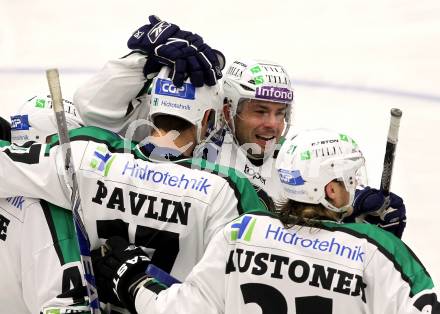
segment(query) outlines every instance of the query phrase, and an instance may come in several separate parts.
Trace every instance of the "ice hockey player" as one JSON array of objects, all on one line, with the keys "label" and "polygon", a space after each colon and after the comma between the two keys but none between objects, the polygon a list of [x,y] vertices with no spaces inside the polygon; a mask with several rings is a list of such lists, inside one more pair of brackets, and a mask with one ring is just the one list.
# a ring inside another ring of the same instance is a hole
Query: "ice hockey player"
[{"label": "ice hockey player", "polygon": [[[2,278],[0,282],[0,301],[2,313],[82,313],[89,309],[85,304],[85,289],[80,271],[81,267],[77,242],[71,212],[42,200],[18,196],[0,199],[0,264],[2,268]],[[1,181],[7,181],[6,177]]]},{"label": "ice hockey player", "polygon": [[[357,172],[364,162],[363,155],[351,137],[329,130],[319,129],[306,131],[287,139],[280,151],[276,167],[288,200],[280,207],[277,213],[245,214],[230,223],[214,237],[201,260],[182,284],[174,284],[168,289],[157,280],[139,272],[149,264],[148,258],[140,249],[130,245],[120,238],[111,238],[106,244],[107,255],[99,260],[101,266],[99,276],[106,278],[108,285],[112,285],[119,299],[132,304],[139,314],[172,313],[303,313],[365,313],[378,314],[425,313],[440,314],[440,308],[432,281],[424,267],[414,254],[399,238],[373,225],[353,223],[340,224],[342,216],[349,210],[355,193]],[[326,154],[311,154],[309,158],[303,158],[305,152],[323,148]],[[132,261],[142,258],[143,262],[133,266]]]},{"label": "ice hockey player", "polygon": [[[85,219],[84,223],[93,249],[98,247],[110,237],[118,235],[145,248],[152,256],[153,263],[180,279],[184,279],[196,263],[200,260],[207,245],[217,230],[246,210],[264,210],[253,188],[247,179],[239,178],[234,170],[224,168],[199,160],[189,159],[195,145],[205,137],[209,121],[216,121],[215,116],[222,109],[219,84],[197,88],[188,81],[184,82],[182,90],[169,92],[171,81],[165,72],[154,78],[150,116],[154,124],[152,135],[145,144],[136,145],[121,138],[112,132],[93,127],[81,128],[71,131],[71,146]],[[70,188],[64,172],[62,151],[55,136],[47,145],[32,144],[25,151],[14,146],[7,146],[0,149],[0,170],[7,179],[0,182],[0,197],[19,195],[38,197],[64,208],[70,206]],[[100,301],[118,303],[108,287],[97,282]],[[114,306],[112,310],[123,311]],[[225,176],[214,174],[220,172]],[[25,190],[22,182],[26,182]]]},{"label": "ice hockey player", "polygon": [[[80,258],[71,211],[59,207],[42,200],[18,196],[0,199],[0,265],[2,265],[2,278],[0,282],[0,295],[1,313],[86,313],[88,309],[85,298],[86,295],[82,280]],[[46,96],[36,96],[21,106],[18,113],[12,117],[12,133],[13,143],[20,145],[32,141],[45,141],[46,137],[56,132],[56,124],[52,110],[46,108],[50,108],[50,98]],[[66,118],[69,128],[75,128],[78,118],[71,114],[66,113]],[[30,143],[16,149],[26,151]],[[64,101],[65,108],[69,108],[69,101]],[[7,181],[7,176],[3,176],[1,181]],[[10,143],[1,142],[0,147]],[[3,140],[10,139],[11,135]]]},{"label": "ice hockey player", "polygon": [[[274,62],[247,60],[237,60],[230,65],[223,80],[224,98],[225,96],[224,115],[227,123],[223,143],[217,149],[219,153],[216,162],[220,164],[234,167],[246,175],[259,193],[260,198],[267,200],[267,204],[271,205],[271,200],[278,201],[282,199],[284,193],[275,168],[275,164],[279,149],[284,140],[284,136],[290,128],[292,116],[294,93],[288,73],[284,67]],[[368,215],[364,218],[366,222],[377,225],[399,237],[402,236],[406,223],[406,209],[402,199],[398,195],[391,193],[389,206],[384,212],[382,216],[374,215]],[[356,198],[353,204],[354,211],[351,216],[345,219],[353,222],[355,217],[377,211],[385,202],[384,194],[379,190],[368,187],[356,189]]]},{"label": "ice hockey player", "polygon": [[226,165],[231,165],[247,176],[256,188],[262,198],[273,208],[272,200],[277,201],[282,198],[282,189],[275,168],[275,161],[282,137],[289,129],[294,96],[294,92],[288,72],[283,66],[275,62],[267,61],[243,60],[235,60],[228,69],[223,82],[224,94],[224,115],[226,122],[224,138],[222,143],[218,150],[217,162]]},{"label": "ice hockey player", "polygon": [[[261,62],[250,60],[238,60],[231,63],[224,79],[224,94],[226,101],[224,108],[224,114],[227,124],[223,132],[215,133],[208,147],[208,153],[203,156],[222,165],[236,168],[249,179],[268,208],[274,208],[274,200],[280,199],[281,187],[274,167],[274,163],[282,137],[291,123],[291,113],[293,102],[293,90],[288,73],[284,67],[274,62]],[[150,97],[146,91],[155,72],[149,61],[166,60],[172,66],[180,56],[171,47],[171,43],[182,42],[183,47],[188,43],[182,38],[176,41],[174,37],[180,34],[176,25],[150,17],[150,24],[141,27],[128,41],[129,48],[135,49],[131,54],[123,58],[109,61],[100,73],[94,76],[77,90],[74,95],[74,103],[86,125],[96,125],[139,141],[143,139],[150,129],[143,121],[148,115]],[[391,194],[390,206],[382,216],[367,215],[365,221],[376,224],[400,237],[406,225],[406,211],[402,199],[395,194]],[[346,218],[354,221],[354,217],[381,209],[385,199],[381,191],[368,187],[362,190],[358,189],[353,217]],[[148,30],[156,29],[164,23],[171,26],[160,33],[161,45],[152,43]],[[210,74],[211,66],[203,67]],[[206,153],[202,148],[199,152]]]}]

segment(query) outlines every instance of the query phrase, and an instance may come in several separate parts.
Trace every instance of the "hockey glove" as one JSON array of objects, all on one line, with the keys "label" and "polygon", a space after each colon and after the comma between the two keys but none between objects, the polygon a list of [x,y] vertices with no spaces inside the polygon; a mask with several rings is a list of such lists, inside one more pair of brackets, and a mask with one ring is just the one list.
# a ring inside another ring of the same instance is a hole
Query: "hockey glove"
[{"label": "hockey glove", "polygon": [[147,24],[137,29],[129,39],[127,43],[128,48],[135,50],[140,50],[148,53],[152,53],[154,49],[158,46],[163,44],[171,37],[177,33],[180,29],[177,25],[169,23],[165,21],[161,21],[156,15],[150,15],[149,20],[150,24]]},{"label": "hockey glove", "polygon": [[175,36],[168,39],[164,44],[157,46],[149,56],[143,70],[145,78],[153,78],[163,65],[169,66],[172,69],[171,74],[171,78],[175,86],[179,87],[183,85],[184,80],[189,76],[192,84],[196,87],[200,87],[204,85],[213,86],[222,76],[221,70],[225,67],[225,59],[222,53],[209,47],[199,35],[184,31],[178,31]]},{"label": "hockey glove", "polygon": [[[188,71],[192,83],[197,87],[202,86],[198,83],[203,82],[208,85],[211,86],[215,85],[218,79],[222,78],[221,70],[224,69],[226,61],[224,56],[220,51],[213,49],[203,41],[202,37],[197,34],[193,34],[185,31],[179,31],[178,35],[185,38],[189,42],[190,46],[195,48],[196,52],[194,56],[188,58]],[[200,68],[200,70],[196,69]]]},{"label": "hockey glove", "polygon": [[121,302],[123,306],[133,313],[136,313],[134,302],[138,284],[148,277],[145,273],[145,271],[150,262],[150,258],[143,252],[141,248],[131,245],[122,237],[116,236],[107,240],[104,246],[92,252],[92,260],[98,287],[98,293],[102,294],[100,289],[107,291],[112,290],[113,296],[110,296],[112,304],[115,304],[115,297]]},{"label": "hockey glove", "polygon": [[[406,209],[402,198],[393,193],[390,193],[389,198],[389,204],[384,204],[386,200],[383,191],[368,187],[363,188],[365,189],[356,189],[355,198],[353,204],[353,216],[357,217],[363,214],[367,214],[364,218],[365,222],[376,225],[387,231],[388,231],[401,238],[406,225]],[[377,212],[381,209],[380,213]]]},{"label": "hockey glove", "polygon": [[150,24],[145,25],[138,29],[130,38],[127,44],[130,49],[138,49],[148,53],[148,58],[143,70],[145,78],[153,78],[163,65],[169,66],[172,69],[171,76],[174,85],[178,87],[182,86],[186,77],[189,76],[191,81],[196,87],[200,87],[204,84],[211,86],[216,84],[217,80],[222,77],[221,71],[225,65],[225,60],[224,55],[220,52],[210,48],[199,35],[184,31],[174,24],[169,23],[162,21],[157,16],[149,16]]}]

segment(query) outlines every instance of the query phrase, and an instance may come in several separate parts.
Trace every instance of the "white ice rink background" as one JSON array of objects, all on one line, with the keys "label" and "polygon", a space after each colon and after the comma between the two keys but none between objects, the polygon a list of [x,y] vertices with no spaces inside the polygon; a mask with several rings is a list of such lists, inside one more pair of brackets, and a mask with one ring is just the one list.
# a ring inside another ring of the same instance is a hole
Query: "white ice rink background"
[{"label": "white ice rink background", "polygon": [[407,209],[408,223],[403,239],[415,252],[424,264],[440,292],[440,215],[439,200],[440,150],[439,146],[440,124],[440,2],[436,0],[420,1],[407,0],[333,1],[320,0],[312,1],[287,0],[257,1],[238,0],[206,1],[154,1],[113,0],[101,1],[31,0],[0,0],[0,115],[8,118],[14,111],[14,107],[36,94],[44,94],[48,91],[44,70],[50,67],[59,67],[64,98],[70,98],[75,88],[101,67],[106,60],[125,55],[127,38],[139,26],[145,24],[150,14],[155,14],[186,29],[198,32],[212,46],[222,50],[229,61],[240,56],[270,59],[280,62],[289,69],[295,84],[295,129],[318,127],[331,127],[353,136],[363,149],[366,156],[370,185],[378,187],[382,166],[390,108],[397,107],[403,109],[403,115],[391,190],[404,198]]}]

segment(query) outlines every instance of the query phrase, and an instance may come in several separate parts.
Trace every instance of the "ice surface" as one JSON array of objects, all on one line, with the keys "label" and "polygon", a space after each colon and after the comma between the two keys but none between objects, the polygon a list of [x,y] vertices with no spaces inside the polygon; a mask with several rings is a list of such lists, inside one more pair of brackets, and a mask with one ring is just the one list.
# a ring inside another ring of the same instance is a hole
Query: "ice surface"
[{"label": "ice surface", "polygon": [[69,98],[77,86],[102,66],[107,59],[124,55],[127,51],[125,45],[129,34],[147,21],[148,15],[153,14],[201,34],[211,46],[221,49],[229,60],[241,56],[276,60],[288,68],[296,84],[295,96],[296,102],[295,129],[318,127],[329,127],[343,131],[355,138],[366,154],[371,185],[378,187],[380,179],[390,108],[399,106],[403,111],[392,185],[392,191],[404,197],[408,212],[408,224],[403,238],[424,263],[437,285],[440,285],[439,221],[440,213],[438,206],[440,164],[439,160],[440,108],[440,4],[437,0],[415,1],[408,0],[326,1],[275,0],[271,1],[239,1],[225,0],[209,3],[205,1],[116,1],[54,0],[14,1],[0,0],[0,115],[8,117],[17,105],[34,95],[48,92],[44,69],[51,67],[59,67],[64,97]]}]

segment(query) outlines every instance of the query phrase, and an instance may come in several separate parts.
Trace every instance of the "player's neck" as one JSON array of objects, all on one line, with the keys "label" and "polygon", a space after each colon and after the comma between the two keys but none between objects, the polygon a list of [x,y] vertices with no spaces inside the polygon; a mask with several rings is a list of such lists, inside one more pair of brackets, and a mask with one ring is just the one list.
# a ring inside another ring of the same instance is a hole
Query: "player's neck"
[{"label": "player's neck", "polygon": [[157,129],[153,130],[150,138],[153,143],[158,146],[163,147],[179,150],[183,156],[192,156],[196,141],[194,131],[192,128],[179,132],[174,130],[170,131],[166,131],[162,129]]}]

